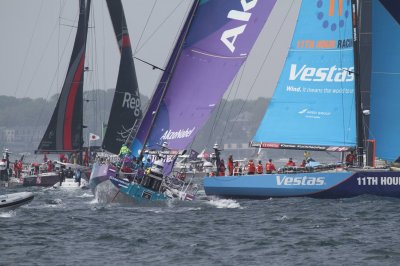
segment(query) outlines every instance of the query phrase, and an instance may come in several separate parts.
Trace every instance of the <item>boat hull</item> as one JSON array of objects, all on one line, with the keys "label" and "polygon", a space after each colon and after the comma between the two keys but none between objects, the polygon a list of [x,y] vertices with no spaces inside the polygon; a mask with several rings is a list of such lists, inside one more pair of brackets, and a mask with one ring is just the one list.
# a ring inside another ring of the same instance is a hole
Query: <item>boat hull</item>
[{"label": "boat hull", "polygon": [[135,200],[136,201],[162,201],[167,199],[166,195],[146,188],[139,184],[135,183],[131,183],[121,179],[115,177],[111,177],[110,180],[118,189],[119,187],[119,191]]},{"label": "boat hull", "polygon": [[3,195],[0,196],[0,211],[6,211],[13,210],[21,206],[30,202],[34,199],[34,197],[33,193],[29,192],[20,192],[18,193],[14,193]]},{"label": "boat hull", "polygon": [[37,175],[30,175],[22,177],[20,181],[23,184],[21,185],[27,187],[30,186],[39,186],[48,187],[53,186],[57,183],[59,182],[60,178],[59,179],[59,174],[55,172],[51,172],[47,173],[43,173],[36,176]]},{"label": "boat hull", "polygon": [[109,180],[111,176],[115,176],[117,172],[117,169],[113,166],[109,164],[104,164],[94,163],[92,167],[92,169],[89,180],[89,186],[93,194],[96,195],[97,193],[97,187],[102,183]]},{"label": "boat hull", "polygon": [[302,197],[304,196],[318,198],[344,198],[353,197],[365,194],[392,197],[400,197],[400,172],[382,171],[363,171],[351,172],[344,171],[342,172],[325,172],[303,173],[248,175],[238,176],[204,177],[204,187],[205,193],[209,196],[215,196],[227,198],[254,198],[263,199],[273,197]]}]

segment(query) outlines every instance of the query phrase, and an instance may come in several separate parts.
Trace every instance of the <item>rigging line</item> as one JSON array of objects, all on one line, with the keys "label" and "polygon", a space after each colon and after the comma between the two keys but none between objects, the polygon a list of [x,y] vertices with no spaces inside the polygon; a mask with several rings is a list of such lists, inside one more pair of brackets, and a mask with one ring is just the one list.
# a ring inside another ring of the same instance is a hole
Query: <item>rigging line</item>
[{"label": "rigging line", "polygon": [[33,81],[37,76],[37,72],[41,69],[40,66],[42,62],[50,44],[50,42],[57,28],[57,24],[55,24],[48,39],[46,43],[46,45],[42,50],[41,56],[38,62],[30,80],[27,87],[26,88],[24,93],[23,94],[24,96],[22,97],[26,97],[28,92],[28,90],[31,86]]},{"label": "rigging line", "polygon": [[[182,4],[186,0],[182,0],[173,10],[157,27],[153,32],[143,43],[140,47],[138,45],[137,48],[135,50],[134,55],[135,55],[140,52],[147,43],[158,31],[161,27],[161,26],[165,24],[166,21],[171,18],[174,13]],[[179,33],[176,34],[179,35]],[[176,38],[175,39],[176,41]]]},{"label": "rigging line", "polygon": [[281,31],[283,26],[287,20],[289,14],[293,7],[294,1],[296,0],[293,0],[284,18],[283,23],[282,22],[277,33],[274,37],[271,45],[269,48],[267,53],[254,79],[252,85],[251,83],[250,89],[240,110],[238,116],[242,113],[245,102],[247,101],[251,93],[254,88],[255,84],[259,77],[262,71],[263,67],[266,63],[273,46],[276,42],[277,37]]},{"label": "rigging line", "polygon": [[[228,110],[227,117],[225,123],[219,142],[222,143],[222,139],[225,134],[227,127],[228,123],[230,120],[234,104],[233,101],[230,105],[229,112]],[[242,68],[241,75],[235,75],[235,79],[234,80],[227,96],[227,100],[225,103],[226,106],[227,104],[234,87],[234,85],[239,76],[240,76],[239,80],[239,84],[241,83],[241,79],[243,74],[243,69],[245,68],[247,60],[246,62],[245,60],[244,65]],[[239,85],[237,86],[236,87],[236,91],[233,100],[235,100],[238,90]],[[225,107],[225,105],[223,109],[224,111]]]},{"label": "rigging line", "polygon": [[[346,145],[346,140],[348,136],[348,132],[347,134],[346,129],[345,112],[346,114],[345,107],[344,94],[342,93],[340,98],[341,100],[342,120],[341,119],[343,131],[342,136],[342,141],[343,145]],[[339,56],[339,60],[340,70],[345,71],[343,67],[343,56],[344,58],[343,51],[344,51],[348,50],[353,51],[353,46],[352,48],[340,49],[336,51],[339,52],[338,58]],[[339,26],[338,31],[339,39],[343,39],[342,36],[346,36],[346,27],[342,30]],[[337,21],[336,21],[338,25],[339,25],[341,18],[341,16],[336,16]],[[342,79],[340,82],[340,86],[343,90],[344,81]],[[347,72],[352,74],[355,75],[355,73],[350,71],[351,70],[346,69],[346,71]],[[348,16],[344,25],[348,26],[347,25],[348,23],[345,23],[349,20]],[[347,120],[347,124],[350,125],[351,121],[350,117],[348,122]],[[350,29],[352,30],[352,26]]]},{"label": "rigging line", "polygon": [[[106,106],[106,99],[105,94],[106,90],[105,86],[106,82],[106,47],[104,44],[102,47],[102,56],[103,54],[102,63],[102,82],[103,94],[102,101],[103,99],[102,106],[104,110]],[[103,112],[100,112],[101,126],[101,131],[106,118],[106,116],[105,111],[101,111]],[[102,37],[104,40],[106,35],[105,32],[105,19],[102,19]],[[101,6],[102,18],[105,18],[105,9],[104,4],[105,6],[105,1],[101,1],[102,5]],[[97,91],[96,96],[96,97],[100,98],[100,94],[99,93],[100,87],[98,86],[96,90]],[[95,74],[98,74],[97,70]],[[102,136],[102,140],[103,138],[105,136]],[[96,103],[96,107],[97,109],[97,105]],[[96,99],[99,100],[101,99]]]},{"label": "rigging line", "polygon": [[[61,56],[62,57],[58,57],[58,61],[55,73],[54,72],[53,78],[47,91],[46,95],[44,99],[48,101],[51,90],[55,82],[57,82],[56,86],[58,86],[58,77],[61,60],[61,59],[59,58],[64,57],[65,54],[67,49],[67,45],[65,45],[61,55]],[[42,116],[46,105],[43,105],[37,118],[36,124],[38,125],[40,124],[39,121],[42,120]],[[67,40],[64,44],[68,44],[72,34],[72,30],[70,30],[69,33]],[[75,22],[77,19],[79,14],[75,16]],[[58,56],[59,54],[59,46],[57,50]],[[56,103],[57,105],[57,100]]]},{"label": "rigging line", "polygon": [[[244,65],[241,71],[239,82],[237,86],[236,85],[236,90],[234,98],[235,100],[239,91],[240,85],[242,81],[245,70],[247,67],[247,61],[245,61]],[[233,127],[235,126],[237,119],[232,123],[232,125],[229,131],[229,132],[233,132]],[[231,109],[233,109],[233,105],[232,104]],[[227,128],[227,125],[226,126]]]},{"label": "rigging line", "polygon": [[[97,74],[97,69],[99,69],[98,62],[98,58],[97,53],[98,55],[96,32],[96,20],[94,15],[95,13],[95,5],[92,5],[91,11],[92,15],[90,16],[92,25],[94,25],[92,28],[91,34],[92,36],[91,41],[93,52],[91,60],[92,60],[92,67],[93,65],[96,72],[91,72],[94,74],[86,76],[90,76],[91,80],[92,89],[92,93],[97,93],[97,90],[95,90],[95,84],[99,89],[99,84],[100,82]],[[94,118],[94,129],[97,133],[97,122],[98,116],[97,107],[97,101],[93,104]],[[86,49],[87,50],[88,49],[88,45],[87,44]],[[89,84],[89,79],[88,82]]]},{"label": "rigging line", "polygon": [[24,58],[23,64],[18,78],[14,94],[14,96],[15,98],[19,89],[20,84],[23,74],[27,60],[34,36],[37,29],[37,27],[42,10],[44,1],[42,0],[39,9],[39,11],[36,18],[34,25],[33,30],[31,33],[30,40],[29,39],[28,45]]},{"label": "rigging line", "polygon": [[150,19],[152,15],[156,5],[158,1],[156,0],[155,0],[150,12],[149,17],[148,15],[147,20],[143,29],[140,35],[134,50],[133,53],[134,54],[136,54],[136,50],[137,50],[142,39],[144,32],[145,32],[148,25]]}]

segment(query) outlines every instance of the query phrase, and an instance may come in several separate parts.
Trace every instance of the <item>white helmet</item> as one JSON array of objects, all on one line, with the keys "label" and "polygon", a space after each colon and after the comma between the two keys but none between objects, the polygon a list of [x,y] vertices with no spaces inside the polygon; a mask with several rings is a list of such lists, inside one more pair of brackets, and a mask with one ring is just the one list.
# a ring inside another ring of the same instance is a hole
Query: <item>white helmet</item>
[{"label": "white helmet", "polygon": [[219,147],[218,143],[215,143],[213,147],[213,149],[218,149]]}]

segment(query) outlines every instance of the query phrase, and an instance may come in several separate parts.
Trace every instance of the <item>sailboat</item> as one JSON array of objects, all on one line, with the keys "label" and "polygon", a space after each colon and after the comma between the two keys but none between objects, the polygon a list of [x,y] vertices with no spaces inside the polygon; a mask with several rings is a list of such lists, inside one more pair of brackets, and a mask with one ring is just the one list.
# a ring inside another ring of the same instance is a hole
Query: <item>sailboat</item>
[{"label": "sailboat", "polygon": [[[311,166],[303,168],[282,169],[274,174],[204,177],[204,187],[206,195],[233,198],[295,197],[304,196],[319,198],[338,198],[351,197],[367,194],[394,197],[400,197],[400,172],[374,166],[375,156],[392,162],[399,154],[399,140],[400,126],[390,121],[398,105],[399,83],[400,4],[396,1],[372,0],[372,14],[364,9],[360,13],[367,1],[331,1],[317,1],[312,5],[307,1],[303,1],[300,8],[297,23],[288,54],[272,99],[253,139],[250,145],[261,148],[309,150],[336,152],[357,151],[357,167],[347,167],[341,164]],[[360,45],[360,20],[358,14],[372,22],[372,47],[370,55],[365,50],[369,45]],[[369,97],[361,97],[361,92],[365,92],[366,88],[361,89],[360,81],[371,76],[370,99],[370,108],[368,109]],[[370,71],[365,65],[360,66],[360,52],[365,56],[372,56]],[[369,119],[369,139],[364,129]],[[368,162],[369,166],[364,165],[364,156]]]},{"label": "sailboat", "polygon": [[[82,151],[83,139],[82,135],[83,129],[83,88],[84,70],[86,43],[88,29],[88,25],[91,0],[79,0],[79,15],[78,26],[72,53],[65,80],[57,103],[49,124],[41,141],[36,152],[44,154],[51,153],[78,153]],[[52,186],[59,181],[59,175],[55,172],[38,174],[35,184],[41,186]]]},{"label": "sailboat", "polygon": [[175,157],[180,154],[184,153],[186,148],[192,141],[209,117],[211,112],[220,100],[247,57],[260,32],[268,18],[276,2],[275,0],[261,1],[245,1],[217,0],[201,1],[197,0],[193,2],[172,54],[153,96],[135,137],[131,144],[131,149],[135,155],[140,150],[139,158],[147,153],[159,157],[143,176],[136,175],[132,180],[126,180],[113,173],[109,177],[112,183],[118,188],[120,192],[137,201],[146,200],[155,201],[176,198],[183,200],[193,200],[196,186],[192,186],[191,181],[174,184],[180,181],[172,175],[166,169],[170,167],[165,160],[165,155]]},{"label": "sailboat", "polygon": [[[106,0],[107,5],[116,37],[121,56],[116,88],[105,135],[103,141],[102,148],[112,154],[118,154],[121,146],[129,141],[131,137],[135,135],[142,117],[141,103],[140,99],[138,86],[130,39],[128,31],[122,3],[120,0]],[[97,195],[98,185],[103,186],[99,189],[102,191],[108,191],[108,183],[102,183],[109,180],[109,176],[114,174],[119,170],[108,160],[101,162],[96,162],[93,164],[89,181],[89,185],[94,195]]]}]

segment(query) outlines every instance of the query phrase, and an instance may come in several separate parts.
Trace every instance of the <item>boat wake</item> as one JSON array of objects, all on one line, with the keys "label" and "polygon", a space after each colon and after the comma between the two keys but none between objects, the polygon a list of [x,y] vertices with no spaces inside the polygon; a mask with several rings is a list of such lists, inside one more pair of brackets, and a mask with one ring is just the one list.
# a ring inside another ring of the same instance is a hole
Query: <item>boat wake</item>
[{"label": "boat wake", "polygon": [[10,210],[12,211],[1,212],[0,210],[0,218],[9,218],[17,216],[16,215],[16,211],[14,210]]},{"label": "boat wake", "polygon": [[228,199],[213,199],[207,202],[208,204],[213,206],[217,208],[224,208],[231,209],[238,208],[242,208],[238,202],[234,200]]},{"label": "boat wake", "polygon": [[89,193],[85,193],[82,195],[76,196],[79,198],[90,198],[94,197],[94,195]]}]

